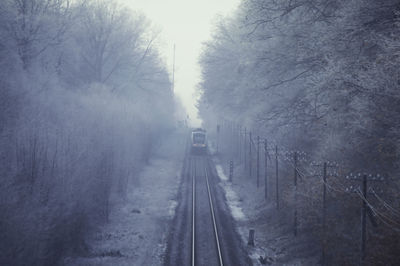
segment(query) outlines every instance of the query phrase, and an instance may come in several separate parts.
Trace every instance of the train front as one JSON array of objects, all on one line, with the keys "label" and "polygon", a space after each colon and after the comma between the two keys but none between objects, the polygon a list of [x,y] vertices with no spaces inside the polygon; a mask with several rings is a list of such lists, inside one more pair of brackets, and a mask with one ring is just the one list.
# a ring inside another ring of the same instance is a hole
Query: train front
[{"label": "train front", "polygon": [[206,135],[206,131],[203,129],[202,129],[199,128],[192,131],[191,140],[191,153],[194,154],[206,154],[207,148],[207,142]]}]

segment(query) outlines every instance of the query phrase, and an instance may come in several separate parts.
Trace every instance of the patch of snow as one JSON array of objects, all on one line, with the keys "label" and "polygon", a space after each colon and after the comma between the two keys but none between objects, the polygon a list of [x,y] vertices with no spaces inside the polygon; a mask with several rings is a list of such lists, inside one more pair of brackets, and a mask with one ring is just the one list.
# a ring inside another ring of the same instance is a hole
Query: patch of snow
[{"label": "patch of snow", "polygon": [[82,257],[72,257],[64,258],[63,266],[122,265],[163,265],[162,256],[166,248],[166,240],[169,224],[174,216],[177,203],[176,198],[181,178],[180,172],[185,147],[182,141],[185,133],[177,133],[168,137],[151,159],[149,163],[134,180],[130,180],[128,184],[126,199],[114,203],[111,210],[109,223],[103,226],[92,236],[88,237],[87,242],[91,253]]},{"label": "patch of snow", "polygon": [[235,219],[236,220],[245,220],[246,217],[245,216],[243,212],[241,206],[240,208],[239,198],[235,192],[233,190],[230,184],[226,184],[224,187],[225,193],[228,203],[229,206],[231,210],[232,215]]},{"label": "patch of snow", "polygon": [[216,163],[216,167],[217,173],[219,177],[223,182],[221,184],[225,192],[225,196],[232,215],[235,220],[238,221],[242,221],[246,219],[241,207],[240,208],[240,203],[239,198],[235,191],[233,190],[232,185],[231,183],[227,182],[228,180],[227,176],[224,173],[221,165],[217,164]]},{"label": "patch of snow", "polygon": [[218,164],[216,164],[216,168],[219,178],[223,181],[228,181],[228,177],[224,174],[222,166]]},{"label": "patch of snow", "polygon": [[168,213],[171,218],[174,217],[176,208],[178,204],[179,203],[175,200],[170,200],[169,203],[170,201],[169,205],[169,209]]}]

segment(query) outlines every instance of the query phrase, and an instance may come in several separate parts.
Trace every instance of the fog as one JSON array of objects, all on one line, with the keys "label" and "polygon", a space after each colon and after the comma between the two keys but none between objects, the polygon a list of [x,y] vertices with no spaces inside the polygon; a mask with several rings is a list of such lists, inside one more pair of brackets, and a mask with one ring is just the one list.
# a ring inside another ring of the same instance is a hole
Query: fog
[{"label": "fog", "polygon": [[[214,197],[208,189],[210,202],[215,198],[216,220],[213,231],[221,220],[229,225],[222,252],[238,246],[247,257],[242,260],[279,265],[399,265],[400,200],[399,196],[400,70],[400,8],[398,0],[207,0],[201,1],[189,0],[1,0],[0,8],[0,265],[68,265],[80,260],[89,261],[94,265],[135,265],[139,260],[144,265],[162,264],[165,257],[171,260],[190,258],[191,242],[182,257],[180,237],[186,238],[188,225],[196,223],[183,206],[179,200],[192,195],[190,177],[195,181],[209,176]],[[188,136],[189,127],[201,125],[204,143],[193,144]],[[167,245],[176,244],[177,258],[168,258]],[[257,229],[255,243],[247,244],[247,231]],[[173,46],[176,50],[175,87],[172,83]],[[201,153],[190,154],[191,148],[201,147]],[[172,230],[179,241],[171,243]],[[200,199],[204,212],[210,207]]]},{"label": "fog", "polygon": [[133,178],[148,160],[157,138],[175,127],[174,113],[175,105],[168,71],[153,43],[156,37],[147,19],[123,8],[111,1],[76,1],[72,4],[67,1],[20,1],[9,0],[0,2],[0,70],[1,94],[0,115],[0,168],[2,180],[0,187],[1,228],[0,261],[1,265],[54,265],[62,255],[69,250],[79,248],[86,233],[94,226],[107,222],[110,209],[109,200],[112,195],[124,197],[127,181]]},{"label": "fog", "polygon": [[[238,157],[251,158],[245,162],[246,174],[254,185],[259,151],[264,154],[264,142],[267,150],[268,177],[272,179],[270,186],[278,186],[265,206],[279,194],[283,210],[274,214],[268,210],[259,214],[266,221],[264,227],[277,223],[266,236],[277,233],[285,225],[292,230],[304,230],[296,237],[288,233],[285,237],[297,239],[292,246],[283,244],[286,250],[299,244],[311,253],[314,247],[319,261],[303,261],[304,265],[363,265],[398,264],[399,256],[395,255],[398,244],[392,239],[399,231],[399,148],[399,65],[399,13],[399,1],[354,0],[350,1],[294,1],[244,0],[235,14],[218,21],[212,39],[206,43],[201,57],[202,75],[200,86],[204,90],[199,103],[200,114],[207,128],[221,140],[229,159]],[[280,262],[297,264],[295,258],[310,259],[312,255],[293,250]],[[257,200],[259,190],[254,190],[252,199]],[[272,238],[269,245],[277,245]],[[217,124],[222,132],[217,132]]]},{"label": "fog", "polygon": [[201,70],[198,62],[202,47],[202,43],[208,40],[211,36],[214,21],[221,16],[226,16],[238,6],[239,0],[221,0],[217,1],[207,0],[202,1],[192,0],[170,0],[166,1],[158,0],[119,0],[125,5],[136,11],[141,12],[148,17],[156,28],[161,30],[158,38],[160,50],[166,61],[170,72],[172,72],[173,64],[173,46],[176,45],[176,62],[175,85],[175,94],[180,98],[186,109],[193,125],[198,126],[202,123],[198,115],[196,104],[200,91],[197,85],[199,83]]}]

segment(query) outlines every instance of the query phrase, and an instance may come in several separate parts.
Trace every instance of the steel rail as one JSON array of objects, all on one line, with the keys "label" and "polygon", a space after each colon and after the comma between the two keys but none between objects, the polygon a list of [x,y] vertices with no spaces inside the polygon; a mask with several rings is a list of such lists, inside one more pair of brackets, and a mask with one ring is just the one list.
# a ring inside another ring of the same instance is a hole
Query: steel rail
[{"label": "steel rail", "polygon": [[222,256],[219,239],[215,216],[214,211],[213,201],[212,200],[210,188],[208,177],[207,164],[205,164],[205,176],[207,187],[209,199],[210,206],[212,217],[214,230],[215,236],[218,252],[220,266],[223,266],[223,261]]},{"label": "steel rail", "polygon": [[[194,159],[192,164],[191,162],[191,166],[192,184],[192,266],[195,266],[195,161]],[[193,166],[194,164],[194,168]]]}]

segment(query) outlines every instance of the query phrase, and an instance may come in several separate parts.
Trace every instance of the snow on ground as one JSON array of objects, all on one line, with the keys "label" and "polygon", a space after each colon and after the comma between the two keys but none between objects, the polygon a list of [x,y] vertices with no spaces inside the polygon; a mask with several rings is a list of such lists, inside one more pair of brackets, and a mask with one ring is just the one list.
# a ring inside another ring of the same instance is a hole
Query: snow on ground
[{"label": "snow on ground", "polygon": [[[237,229],[245,246],[247,245],[249,230],[251,229],[255,229],[251,219],[255,212],[253,207],[256,203],[254,200],[254,194],[250,193],[250,197],[245,197],[250,187],[246,187],[246,183],[242,184],[242,182],[235,182],[243,179],[243,176],[238,174],[238,173],[242,172],[242,169],[235,169],[234,178],[234,182],[229,182],[227,177],[224,173],[223,167],[218,163],[219,159],[214,156],[214,161],[216,164],[216,170],[222,182],[221,184],[224,189],[227,202],[231,210],[232,215],[235,220],[238,227]],[[269,258],[275,255],[268,251],[270,250],[256,244],[255,247],[246,246],[248,253],[254,265],[262,265],[259,260],[260,256]],[[256,242],[258,233],[256,229]],[[270,266],[271,262],[269,259],[268,263]],[[245,211],[247,215],[244,214]]]},{"label": "snow on ground", "polygon": [[180,181],[180,172],[184,155],[186,136],[182,133],[169,137],[162,145],[136,180],[129,183],[128,194],[126,200],[115,203],[110,215],[110,222],[87,239],[91,255],[75,258],[65,258],[63,265],[70,265],[161,265],[163,256],[166,246],[166,239],[169,225],[173,217],[177,205],[176,198]]},{"label": "snow on ground", "polygon": [[219,178],[223,181],[228,181],[228,177],[224,174],[222,166],[218,164],[216,164],[216,168]]},{"label": "snow on ground", "polygon": [[216,168],[218,175],[222,182],[221,184],[225,192],[225,196],[229,207],[231,211],[231,213],[235,220],[240,221],[241,221],[245,220],[245,216],[240,206],[239,198],[235,192],[232,188],[232,184],[228,181],[228,177],[224,174],[222,166],[218,164],[216,164]]},{"label": "snow on ground", "polygon": [[[233,182],[229,182],[227,177],[224,173],[228,165],[224,168],[219,161],[224,161],[217,157],[213,157],[217,172],[221,180],[221,185],[225,191],[227,201],[233,216],[236,221],[237,229],[248,252],[249,256],[252,260],[254,265],[318,265],[318,254],[316,255],[314,247],[308,243],[307,234],[303,233],[296,239],[293,237],[292,228],[288,228],[285,221],[292,218],[285,216],[285,212],[277,212],[273,201],[265,202],[263,184],[258,189],[253,178],[252,180],[246,175],[242,165],[235,165],[233,177]],[[250,229],[255,229],[255,247],[247,246],[248,238]],[[260,263],[260,257],[266,258],[265,264]]]}]

